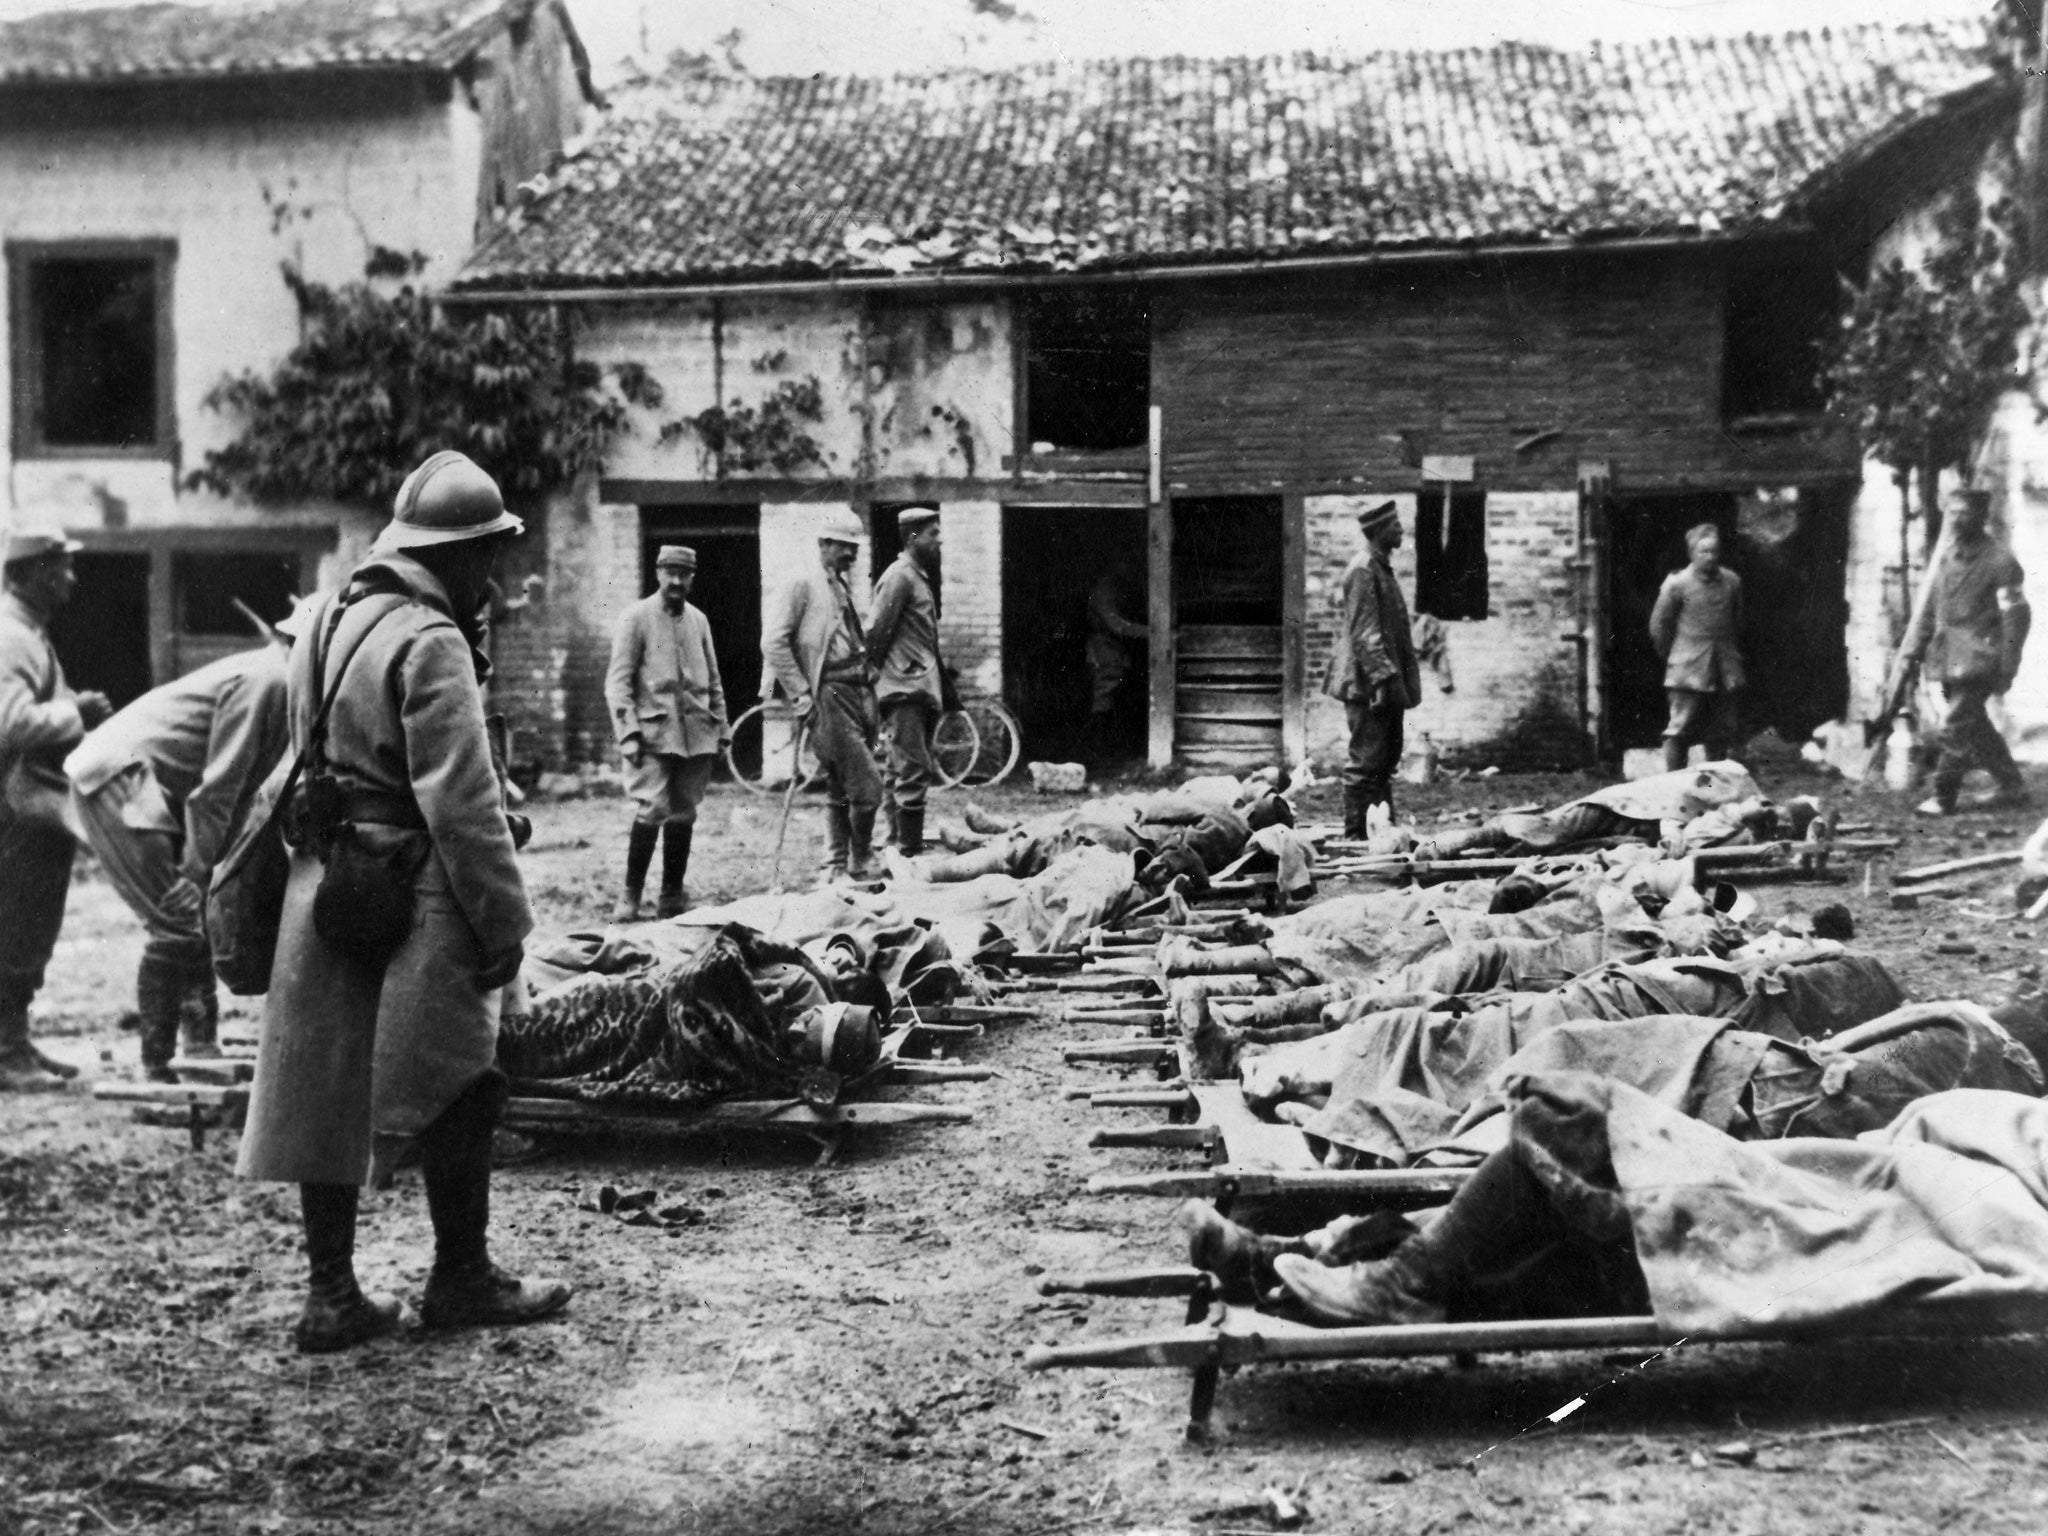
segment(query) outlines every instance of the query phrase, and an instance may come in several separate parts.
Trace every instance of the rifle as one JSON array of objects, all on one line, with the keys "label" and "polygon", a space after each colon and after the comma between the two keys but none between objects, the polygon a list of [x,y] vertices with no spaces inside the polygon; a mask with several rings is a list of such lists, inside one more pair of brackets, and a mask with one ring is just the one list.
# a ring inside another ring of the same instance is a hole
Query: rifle
[{"label": "rifle", "polygon": [[1951,548],[1951,524],[1945,521],[1930,558],[1907,625],[1889,671],[1877,715],[1864,725],[1865,744],[1871,751],[1860,774],[1851,776],[1859,781],[1881,770],[1888,750],[1892,726],[1910,698],[1919,673],[1921,657],[1908,650],[1931,605],[1938,580]]}]

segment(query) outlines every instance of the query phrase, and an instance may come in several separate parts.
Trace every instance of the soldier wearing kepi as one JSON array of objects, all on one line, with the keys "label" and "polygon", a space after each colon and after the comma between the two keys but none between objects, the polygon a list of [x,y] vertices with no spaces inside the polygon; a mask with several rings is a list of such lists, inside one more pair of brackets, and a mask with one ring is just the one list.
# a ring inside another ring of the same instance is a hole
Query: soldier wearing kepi
[{"label": "soldier wearing kepi", "polygon": [[818,532],[819,567],[785,587],[763,635],[762,650],[768,674],[780,684],[811,733],[814,749],[828,781],[828,879],[870,880],[882,875],[872,849],[875,822],[884,789],[875,758],[879,721],[864,627],[846,575],[857,557],[862,528],[850,510],[826,513]]},{"label": "soldier wearing kepi", "polygon": [[1344,701],[1349,731],[1348,755],[1343,774],[1346,836],[1366,836],[1368,810],[1379,803],[1392,813],[1392,783],[1403,749],[1405,712],[1421,702],[1421,686],[1408,609],[1391,568],[1390,555],[1404,540],[1395,502],[1388,500],[1361,512],[1358,522],[1367,547],[1345,569],[1340,588],[1341,623],[1324,687],[1325,694]]},{"label": "soldier wearing kepi", "polygon": [[40,1053],[29,1040],[29,1010],[61,931],[75,844],[63,815],[68,791],[61,764],[69,750],[112,712],[108,699],[98,692],[72,693],[48,636],[50,618],[69,601],[76,584],[71,555],[79,548],[51,515],[18,511],[5,546],[4,591],[0,591],[0,1092],[59,1088],[76,1070]]},{"label": "soldier wearing kepi", "polygon": [[730,730],[721,678],[706,615],[688,602],[698,565],[694,549],[670,544],[661,548],[656,561],[658,591],[629,608],[615,632],[606,682],[606,698],[637,808],[630,835],[624,893],[611,916],[614,923],[637,920],[657,838],[662,842],[663,862],[656,916],[673,917],[687,909],[685,881],[698,809]]},{"label": "soldier wearing kepi", "polygon": [[866,654],[877,674],[876,695],[887,747],[888,800],[896,845],[906,857],[922,853],[927,793],[936,776],[930,745],[933,728],[945,706],[947,690],[938,644],[938,578],[941,556],[940,510],[935,504],[919,503],[898,512],[903,550],[876,585],[866,637]]},{"label": "soldier wearing kepi", "polygon": [[495,482],[462,454],[444,451],[426,460],[400,487],[393,517],[344,586],[310,611],[288,673],[292,744],[305,749],[327,698],[322,772],[309,772],[287,813],[295,842],[238,1171],[245,1177],[299,1183],[311,1285],[294,1337],[304,1353],[340,1350],[395,1330],[402,1314],[396,1298],[363,1294],[352,1266],[359,1190],[417,1148],[435,1235],[435,1255],[419,1315],[428,1329],[522,1323],[560,1311],[570,1292],[560,1281],[513,1278],[490,1261],[488,1239],[491,1138],[508,1093],[494,1059],[502,990],[517,977],[532,920],[482,711],[478,613],[500,552],[523,523],[506,511]]},{"label": "soldier wearing kepi", "polygon": [[1669,712],[1663,739],[1663,760],[1667,772],[1685,768],[1691,745],[1704,743],[1709,760],[1723,759],[1735,748],[1739,730],[1738,695],[1747,682],[1739,640],[1744,615],[1741,578],[1721,565],[1721,536],[1714,524],[1703,523],[1686,531],[1689,565],[1668,575],[1662,583],[1648,625],[1651,641],[1666,664],[1664,680]]},{"label": "soldier wearing kepi", "polygon": [[110,882],[147,930],[136,983],[144,1075],[160,1081],[175,1081],[170,1065],[181,1031],[187,1056],[217,1056],[218,1000],[201,910],[212,869],[226,854],[256,791],[279,761],[287,741],[285,660],[296,618],[279,625],[277,641],[215,661],[136,699],[88,737],[63,763],[71,788],[71,813]]},{"label": "soldier wearing kepi", "polygon": [[1908,661],[1923,661],[1929,680],[1940,686],[1946,704],[1931,798],[1915,808],[1922,815],[1952,814],[1964,779],[1972,766],[1988,770],[1998,787],[1987,807],[2025,807],[2031,801],[2008,746],[1986,712],[1990,698],[2007,692],[2015,679],[2031,624],[2022,568],[2006,546],[1989,534],[1990,492],[1967,487],[1955,493],[1947,510],[1951,523],[1950,545],[1903,649]]}]

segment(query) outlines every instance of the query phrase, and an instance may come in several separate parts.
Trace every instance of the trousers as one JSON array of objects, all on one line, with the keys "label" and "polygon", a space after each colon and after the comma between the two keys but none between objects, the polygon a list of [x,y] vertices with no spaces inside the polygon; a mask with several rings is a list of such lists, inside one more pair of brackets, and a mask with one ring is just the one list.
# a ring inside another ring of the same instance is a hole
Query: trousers
[{"label": "trousers", "polygon": [[925,807],[928,792],[937,776],[931,750],[931,734],[936,721],[936,712],[928,698],[895,698],[880,707],[887,750],[888,793],[899,810],[920,811]]},{"label": "trousers", "polygon": [[0,1004],[26,1004],[39,989],[62,926],[75,846],[70,832],[44,821],[20,818],[0,806]]},{"label": "trousers", "polygon": [[1934,789],[1937,799],[1951,806],[1970,767],[1985,768],[2003,789],[2012,790],[2022,787],[2022,777],[2005,741],[1989,718],[1986,707],[1994,691],[1990,681],[1949,683],[1942,685],[1946,707],[1939,737],[1939,756],[1934,775]]},{"label": "trousers", "polygon": [[179,838],[167,832],[133,826],[123,815],[125,778],[117,777],[90,795],[72,791],[71,808],[109,883],[146,928],[145,953],[176,965],[203,962],[208,952],[201,911],[179,914],[164,911],[159,903],[181,875]]},{"label": "trousers", "polygon": [[1349,699],[1344,702],[1349,732],[1347,760],[1341,778],[1348,794],[1361,793],[1367,800],[1383,800],[1400,762],[1404,744],[1405,710],[1396,704],[1373,708],[1363,700]]},{"label": "trousers", "polygon": [[649,826],[670,825],[693,826],[719,756],[715,753],[681,755],[644,751],[639,763],[628,771],[628,789],[636,803],[635,822]]},{"label": "trousers", "polygon": [[816,700],[813,746],[826,777],[828,802],[870,812],[880,809],[885,785],[875,755],[879,730],[879,713],[872,687],[862,682],[823,681]]},{"label": "trousers", "polygon": [[1740,730],[1736,693],[1726,690],[1710,692],[1688,689],[1666,688],[1669,716],[1663,736],[1665,765],[1668,771],[1685,767],[1690,746],[1704,742],[1710,759],[1724,758],[1734,745]]}]

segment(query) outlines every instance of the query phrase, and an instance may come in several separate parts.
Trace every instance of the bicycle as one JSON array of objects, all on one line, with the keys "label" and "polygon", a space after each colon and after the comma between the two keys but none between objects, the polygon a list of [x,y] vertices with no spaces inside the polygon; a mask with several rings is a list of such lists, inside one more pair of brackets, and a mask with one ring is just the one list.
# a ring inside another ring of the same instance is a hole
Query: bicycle
[{"label": "bicycle", "polygon": [[[1021,755],[1021,729],[1013,713],[998,699],[978,699],[938,717],[930,738],[939,787],[950,789],[965,784],[975,787],[998,783],[1013,771]],[[752,793],[769,795],[789,788],[791,767],[790,739],[796,728],[796,715],[786,702],[778,698],[754,705],[732,722],[732,736],[723,753],[726,770],[735,783]],[[807,734],[795,763],[801,790],[817,787],[824,777]]]}]

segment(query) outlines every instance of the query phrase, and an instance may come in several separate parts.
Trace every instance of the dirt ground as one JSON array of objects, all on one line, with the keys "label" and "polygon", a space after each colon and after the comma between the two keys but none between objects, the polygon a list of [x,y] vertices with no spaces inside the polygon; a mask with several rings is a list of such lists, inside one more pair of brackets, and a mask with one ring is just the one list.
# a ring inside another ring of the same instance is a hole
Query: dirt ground
[{"label": "dirt ground", "polygon": [[[1020,1358],[1031,1343],[1172,1327],[1179,1303],[1039,1298],[1037,1273],[1177,1262],[1166,1203],[1087,1195],[1092,1173],[1186,1166],[1187,1154],[1088,1150],[1089,1131],[1111,1120],[1062,1090],[1107,1075],[1064,1068],[1051,1022],[1001,1026],[958,1052],[998,1076],[903,1094],[974,1106],[974,1123],[868,1136],[821,1170],[805,1145],[760,1139],[563,1143],[497,1176],[495,1238],[504,1261],[570,1278],[578,1293],[564,1319],[524,1331],[399,1340],[319,1361],[288,1350],[302,1276],[292,1191],[234,1181],[232,1136],[201,1148],[79,1093],[0,1101],[0,1532],[742,1532],[1015,1533],[1263,1530],[1262,1489],[1292,1492],[1315,1531],[2037,1532],[2048,1528],[2048,1341],[1756,1347],[1248,1370],[1223,1382],[1211,1446],[1184,1444],[1185,1378],[1169,1371],[1025,1373]],[[1842,887],[1758,885],[1770,915],[1843,898],[1914,996],[1997,998],[2038,955],[2036,930],[2012,918],[2009,872],[1982,878],[1969,895],[1891,911],[1887,859]],[[132,1073],[136,1042],[115,1023],[128,1003],[140,931],[101,882],[82,871],[37,1027],[90,1073]],[[528,866],[544,928],[591,921],[611,894],[625,820],[619,800],[538,803]],[[718,790],[699,831],[693,894],[711,901],[761,886],[775,830],[767,803]],[[416,1174],[366,1201],[358,1263],[365,1282],[418,1299],[431,1243]],[[1904,865],[2015,846],[2031,827],[2011,816],[1915,825],[1897,796],[1833,794],[1847,817],[1901,835]],[[1581,778],[1498,778],[1418,791],[1425,813],[1563,799],[1588,787]],[[638,1228],[578,1208],[603,1184],[702,1208],[694,1226]],[[816,858],[816,809],[801,812],[791,860]],[[1828,786],[1764,769],[1771,793]],[[1007,790],[985,798],[1015,810],[1043,803]],[[1325,789],[1308,795],[1310,816],[1331,812]]]}]

